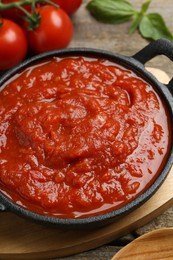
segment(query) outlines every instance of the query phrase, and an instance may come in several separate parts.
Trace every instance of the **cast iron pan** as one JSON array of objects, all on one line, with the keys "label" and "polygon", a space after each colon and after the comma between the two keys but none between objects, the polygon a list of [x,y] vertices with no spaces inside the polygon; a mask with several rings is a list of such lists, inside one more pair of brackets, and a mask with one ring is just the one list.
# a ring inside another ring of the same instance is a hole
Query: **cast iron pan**
[{"label": "cast iron pan", "polygon": [[[55,57],[80,56],[86,56],[106,59],[119,64],[135,72],[142,78],[152,85],[159,94],[164,101],[168,109],[172,127],[173,127],[173,79],[166,85],[161,84],[159,81],[144,68],[144,64],[157,55],[164,55],[173,61],[173,43],[165,39],[161,39],[151,43],[131,57],[128,57],[113,53],[101,50],[84,48],[74,48],[54,51],[35,56],[28,59],[3,75],[0,79],[0,87],[13,76],[17,73],[34,64],[48,58]],[[117,210],[112,211],[108,213],[92,217],[75,219],[67,219],[51,217],[37,214],[23,208],[9,200],[7,197],[0,193],[0,211],[10,211],[34,221],[44,224],[67,228],[76,228],[95,227],[111,223],[117,219],[127,214],[143,204],[147,200],[153,195],[163,182],[168,174],[173,163],[173,148],[171,145],[171,150],[169,154],[167,162],[165,164],[163,169],[158,177],[150,187],[135,199],[126,205]],[[171,128],[171,135],[173,131]]]}]

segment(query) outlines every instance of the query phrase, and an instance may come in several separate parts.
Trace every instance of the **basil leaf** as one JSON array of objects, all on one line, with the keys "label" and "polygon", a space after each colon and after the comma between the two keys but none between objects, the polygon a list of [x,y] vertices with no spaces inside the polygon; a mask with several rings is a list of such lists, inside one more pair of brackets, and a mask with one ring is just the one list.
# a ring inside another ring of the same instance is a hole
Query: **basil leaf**
[{"label": "basil leaf", "polygon": [[136,12],[136,11],[133,7],[128,1],[124,0],[93,0],[88,3],[87,8],[90,12],[97,20],[107,23],[112,23],[116,24],[118,23],[122,23],[129,20]]},{"label": "basil leaf", "polygon": [[138,28],[140,23],[143,16],[144,15],[140,12],[136,14],[135,13],[134,18],[130,27],[129,32],[132,33]]},{"label": "basil leaf", "polygon": [[129,32],[132,33],[138,28],[143,16],[145,15],[145,14],[148,9],[151,2],[151,0],[147,0],[141,7],[141,8],[140,12],[138,12],[134,15],[133,20],[133,21],[130,27]]},{"label": "basil leaf", "polygon": [[142,4],[141,11],[143,14],[146,13],[146,12],[148,9],[151,2],[151,0],[146,1],[143,5]]},{"label": "basil leaf", "polygon": [[151,13],[144,16],[143,17],[139,25],[139,30],[141,34],[144,38],[147,38],[155,40],[162,38],[166,38],[170,40],[173,40],[173,36],[172,34],[166,25],[165,22],[160,14],[156,13]]}]

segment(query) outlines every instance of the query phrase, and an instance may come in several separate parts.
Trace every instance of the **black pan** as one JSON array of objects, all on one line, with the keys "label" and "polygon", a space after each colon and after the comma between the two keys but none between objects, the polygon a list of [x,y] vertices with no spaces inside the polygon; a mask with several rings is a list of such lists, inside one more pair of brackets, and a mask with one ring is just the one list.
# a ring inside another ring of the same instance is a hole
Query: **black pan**
[{"label": "black pan", "polygon": [[[146,81],[153,85],[164,101],[168,109],[172,127],[173,127],[173,79],[166,85],[162,84],[151,74],[145,69],[144,64],[157,55],[164,55],[173,61],[173,43],[165,39],[161,39],[151,43],[134,55],[130,57],[128,57],[102,50],[83,48],[72,48],[54,51],[35,56],[28,59],[3,75],[0,79],[0,86],[1,86],[17,73],[34,64],[48,58],[55,57],[80,56],[86,56],[106,59],[119,64],[133,71]],[[143,204],[146,201],[154,194],[163,182],[168,174],[173,163],[173,149],[171,145],[171,149],[163,169],[158,177],[149,188],[135,199],[126,205],[118,209],[105,214],[92,217],[73,219],[66,219],[46,216],[34,213],[14,203],[0,192],[0,212],[9,211],[43,224],[47,224],[60,227],[74,228],[95,227],[111,223],[117,219],[127,214]],[[173,129],[171,129],[171,136],[173,132]]]}]

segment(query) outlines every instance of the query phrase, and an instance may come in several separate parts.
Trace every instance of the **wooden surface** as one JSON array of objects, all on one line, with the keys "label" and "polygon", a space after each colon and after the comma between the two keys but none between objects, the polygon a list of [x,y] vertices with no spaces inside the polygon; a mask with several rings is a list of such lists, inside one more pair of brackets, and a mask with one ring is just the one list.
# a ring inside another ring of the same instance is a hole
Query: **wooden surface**
[{"label": "wooden surface", "polygon": [[[83,0],[83,4],[76,14],[74,15],[73,20],[74,25],[75,29],[75,34],[72,42],[70,47],[91,47],[108,50],[117,53],[130,56],[137,52],[137,51],[145,46],[149,42],[144,39],[136,32],[133,34],[129,35],[128,30],[131,23],[127,23],[118,25],[113,25],[103,24],[96,21],[91,17],[85,9],[85,6],[88,0]],[[70,257],[65,258],[65,260],[79,260],[83,259],[88,260],[92,259],[93,260],[108,260],[120,249],[130,241],[136,237],[144,234],[153,230],[160,228],[169,227],[173,227],[173,207],[171,207],[163,213],[152,221],[142,227],[137,229],[132,233],[127,236],[123,237],[119,239],[114,239],[113,242],[101,247],[94,250],[89,251]],[[152,2],[149,11],[152,12],[159,12],[164,18],[169,28],[173,33],[173,4],[172,0],[152,0]],[[161,56],[155,58],[146,65],[155,67],[165,71],[171,77],[173,77],[173,64],[165,57]],[[144,0],[129,0],[135,7],[139,9]]]},{"label": "wooden surface", "polygon": [[112,224],[93,230],[65,230],[47,227],[30,222],[27,220],[16,216],[11,213],[2,213],[0,216],[0,259],[15,260],[36,259],[49,259],[71,255],[92,249],[112,241],[138,228],[152,220],[167,209],[173,204],[173,195],[172,191],[173,175],[173,167],[164,183],[154,195],[144,205]]},{"label": "wooden surface", "polygon": [[[73,17],[74,31],[74,36],[72,41],[69,47],[90,47],[108,50],[125,55],[130,56],[134,54],[146,45],[148,42],[147,40],[143,39],[137,31],[133,34],[129,34],[128,30],[131,24],[130,22],[124,23],[125,24],[113,25],[105,24],[97,22],[94,18],[90,16],[85,7],[89,0],[83,0],[83,4],[78,11]],[[163,17],[166,23],[173,33],[173,4],[172,0],[152,0],[149,10],[149,12],[159,12]],[[150,66],[159,68],[165,70],[172,78],[173,74],[173,65],[167,58],[163,57],[157,57],[152,60],[149,64]],[[135,8],[139,10],[142,4],[146,0],[129,0]]]},{"label": "wooden surface", "polygon": [[113,260],[136,260],[143,259],[141,260],[156,259],[173,259],[173,228],[164,228],[158,230],[152,231],[136,239],[129,244],[118,252],[112,259]]},{"label": "wooden surface", "polygon": [[[152,198],[139,208],[131,213],[112,224],[104,227],[93,230],[78,231],[66,230],[45,227],[34,223],[8,212],[0,214],[0,259],[8,259],[6,260],[15,259],[50,259],[59,257],[63,257],[86,251],[108,243],[131,232],[144,225],[155,218],[173,205],[173,195],[172,191],[173,175],[173,167],[164,183]],[[151,72],[163,83],[169,81],[169,77],[166,73],[158,69],[146,68]],[[97,251],[100,257],[101,250]],[[124,252],[127,252],[126,248]]]},{"label": "wooden surface", "polygon": [[[98,239],[96,245],[84,232],[80,237],[84,236],[85,246],[81,251],[86,251],[79,254],[80,250],[72,251],[78,253],[75,255],[63,258],[56,258],[57,254],[49,255],[55,259],[75,260],[82,259],[87,260],[91,259],[108,260],[125,245],[136,237],[147,233],[150,231],[163,227],[169,227],[173,226],[172,189],[171,191],[172,180],[167,179],[168,189],[167,187],[164,194],[169,194],[168,198],[168,203],[165,203],[165,207],[158,207],[157,203],[161,203],[160,198],[153,203],[156,207],[154,218],[150,223],[151,215],[152,214],[146,213],[145,221],[135,220],[135,215],[132,214],[130,219],[124,219],[124,226],[119,227],[122,231],[116,234],[112,227],[108,229],[106,234],[104,229],[99,229],[94,235],[93,239]],[[69,47],[90,47],[103,49],[130,56],[134,54],[139,50],[145,46],[148,42],[144,39],[136,32],[130,35],[128,33],[129,23],[118,25],[113,25],[103,24],[96,21],[90,16],[85,7],[88,0],[83,0],[83,4],[78,11],[73,17],[74,31],[74,37]],[[6,238],[6,251],[0,250],[0,259],[4,259],[2,255],[4,253],[10,252],[15,249],[16,244],[20,241],[19,233],[21,232],[23,236],[23,242],[27,242],[27,239],[33,240],[32,232],[28,235],[25,228],[25,221],[11,215],[2,213],[0,216],[0,223],[1,227],[4,227],[4,234],[0,232],[1,239],[0,246],[2,246]],[[172,0],[162,1],[164,0],[153,0],[150,9],[151,12],[157,12],[161,13],[170,29],[173,33],[173,21]],[[146,65],[162,69],[164,69],[167,74],[171,77],[173,76],[173,64],[166,58],[161,56],[153,59]],[[35,230],[35,245],[37,245],[37,250],[41,245],[41,241],[36,239],[36,235],[38,234],[45,239],[45,250],[47,244],[52,244],[52,247],[57,247],[57,242],[55,238],[53,245],[50,241],[46,228],[42,230],[42,227],[38,226]],[[79,242],[77,232],[70,235],[62,230],[59,245],[61,248],[64,237],[68,240],[62,249],[62,255],[67,252],[68,245],[72,238],[74,244],[70,246],[74,249],[76,238]],[[138,9],[144,1],[132,0],[131,3]],[[8,232],[5,233],[5,223],[2,221],[9,221]],[[34,225],[34,224],[29,223],[26,229],[31,231]],[[126,229],[126,220],[130,221],[130,228]],[[53,231],[54,237],[56,238],[57,231]],[[26,247],[21,246],[22,250],[26,252]],[[137,221],[135,225],[132,225],[132,220]],[[19,226],[15,225],[15,221],[19,221]],[[11,260],[9,254],[6,259]],[[142,214],[147,211],[143,210],[140,213]],[[88,251],[88,248],[96,248],[94,249]],[[40,259],[44,259],[44,253]],[[27,259],[37,259],[32,257]],[[15,259],[13,255],[11,259]],[[160,215],[159,218],[155,216]],[[19,255],[15,257],[18,259]],[[34,245],[33,248],[35,250]]]}]

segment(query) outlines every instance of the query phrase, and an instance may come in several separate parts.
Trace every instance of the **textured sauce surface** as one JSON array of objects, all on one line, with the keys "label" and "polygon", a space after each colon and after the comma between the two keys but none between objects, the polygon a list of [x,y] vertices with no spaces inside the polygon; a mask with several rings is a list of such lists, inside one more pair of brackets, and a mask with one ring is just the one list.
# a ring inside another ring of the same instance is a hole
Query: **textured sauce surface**
[{"label": "textured sauce surface", "polygon": [[15,77],[3,87],[0,93],[0,186],[1,192],[18,204],[35,212],[65,218],[72,218],[92,216],[118,208],[126,204],[145,190],[158,175],[167,157],[170,140],[169,121],[165,107],[160,98],[153,88],[131,71],[119,65],[104,60],[80,57],[53,59],[27,69]]}]

